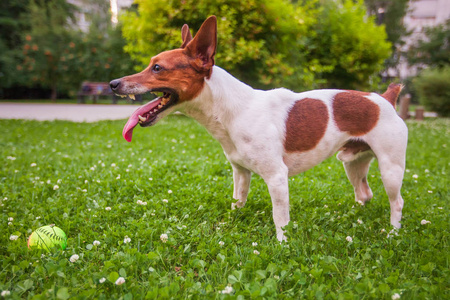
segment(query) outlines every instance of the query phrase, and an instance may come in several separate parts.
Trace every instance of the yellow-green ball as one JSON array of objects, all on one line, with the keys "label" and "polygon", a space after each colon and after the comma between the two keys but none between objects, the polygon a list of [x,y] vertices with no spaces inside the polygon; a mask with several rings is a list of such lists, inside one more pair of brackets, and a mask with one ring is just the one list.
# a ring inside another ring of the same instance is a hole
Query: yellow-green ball
[{"label": "yellow-green ball", "polygon": [[67,247],[67,237],[63,230],[53,225],[49,225],[38,228],[30,235],[28,239],[28,248],[31,249],[35,248],[40,249],[44,249],[48,251],[53,248],[57,247],[63,250]]}]

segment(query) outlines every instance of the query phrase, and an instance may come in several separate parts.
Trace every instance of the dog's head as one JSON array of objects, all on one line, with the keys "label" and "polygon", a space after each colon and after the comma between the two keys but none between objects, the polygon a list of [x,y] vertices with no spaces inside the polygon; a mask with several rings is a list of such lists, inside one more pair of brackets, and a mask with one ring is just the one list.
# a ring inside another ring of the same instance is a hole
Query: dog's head
[{"label": "dog's head", "polygon": [[182,28],[182,43],[181,48],[163,52],[151,58],[150,64],[146,69],[139,73],[110,81],[111,88],[116,94],[127,95],[143,94],[150,92],[162,92],[163,95],[137,109],[129,119],[123,130],[123,136],[127,141],[131,141],[133,128],[138,124],[144,127],[152,125],[173,110],[176,105],[194,99],[200,92],[204,85],[204,80],[210,77],[213,69],[217,40],[217,22],[215,16],[210,16],[202,25],[193,39],[186,23]]}]

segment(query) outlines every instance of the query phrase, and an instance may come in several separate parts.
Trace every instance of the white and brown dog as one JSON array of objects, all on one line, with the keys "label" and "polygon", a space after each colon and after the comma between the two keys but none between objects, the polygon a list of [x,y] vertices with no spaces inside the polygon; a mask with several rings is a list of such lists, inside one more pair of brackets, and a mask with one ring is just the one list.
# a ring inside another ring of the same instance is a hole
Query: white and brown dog
[{"label": "white and brown dog", "polygon": [[356,200],[363,204],[373,197],[366,178],[370,163],[374,156],[378,159],[382,180],[389,198],[391,211],[391,224],[399,229],[402,214],[403,202],[400,192],[405,166],[405,156],[407,144],[407,127],[395,111],[395,104],[402,87],[392,83],[384,94],[342,90],[316,90],[300,93],[281,88],[267,91],[256,90],[238,80],[222,69],[214,65],[217,36],[216,16],[211,16],[203,24],[193,39],[186,24],[182,29],[182,48],[160,53],[152,58],[148,67],[139,73],[111,81],[110,85],[113,91],[122,95],[142,94],[153,91],[164,92],[162,96],[137,109],[130,118],[124,128],[123,135],[127,141],[131,141],[133,128],[138,124],[144,127],[152,125],[174,110],[182,111],[202,124],[220,143],[233,168],[234,190],[233,197],[238,201],[232,204],[232,208],[245,206],[252,172],[259,174],[268,186],[273,206],[273,217],[279,242],[284,240],[283,227],[289,223],[289,202],[288,177],[310,169],[338,151],[337,157],[343,162],[347,175],[354,188]]}]

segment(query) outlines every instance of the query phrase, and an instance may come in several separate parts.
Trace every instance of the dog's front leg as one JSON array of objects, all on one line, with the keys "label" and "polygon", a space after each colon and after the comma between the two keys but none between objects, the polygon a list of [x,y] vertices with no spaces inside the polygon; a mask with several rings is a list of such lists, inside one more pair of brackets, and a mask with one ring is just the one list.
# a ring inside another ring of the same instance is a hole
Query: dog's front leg
[{"label": "dog's front leg", "polygon": [[248,193],[251,179],[251,172],[248,170],[234,164],[232,164],[233,172],[233,177],[234,187],[233,198],[239,201],[235,202],[237,203],[232,203],[231,207],[233,210],[237,207],[238,209],[244,206],[247,200]]},{"label": "dog's front leg", "polygon": [[277,238],[280,242],[287,241],[282,228],[288,224],[290,220],[289,213],[289,199],[288,176],[288,172],[286,167],[286,170],[281,170],[272,175],[263,177],[268,187],[272,202],[273,208],[273,218],[276,228]]}]

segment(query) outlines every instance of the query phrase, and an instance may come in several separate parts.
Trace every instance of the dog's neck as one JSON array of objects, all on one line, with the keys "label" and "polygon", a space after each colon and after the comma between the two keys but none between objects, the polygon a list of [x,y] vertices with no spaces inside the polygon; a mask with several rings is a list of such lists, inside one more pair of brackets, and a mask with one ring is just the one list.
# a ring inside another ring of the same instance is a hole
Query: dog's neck
[{"label": "dog's neck", "polygon": [[216,136],[217,132],[220,128],[227,130],[227,126],[233,124],[233,120],[254,98],[253,95],[255,91],[253,88],[240,81],[219,67],[214,66],[212,74],[210,78],[205,80],[204,86],[202,90],[196,98],[186,103],[184,109],[185,113],[192,117],[205,127],[220,141],[220,138]]}]

